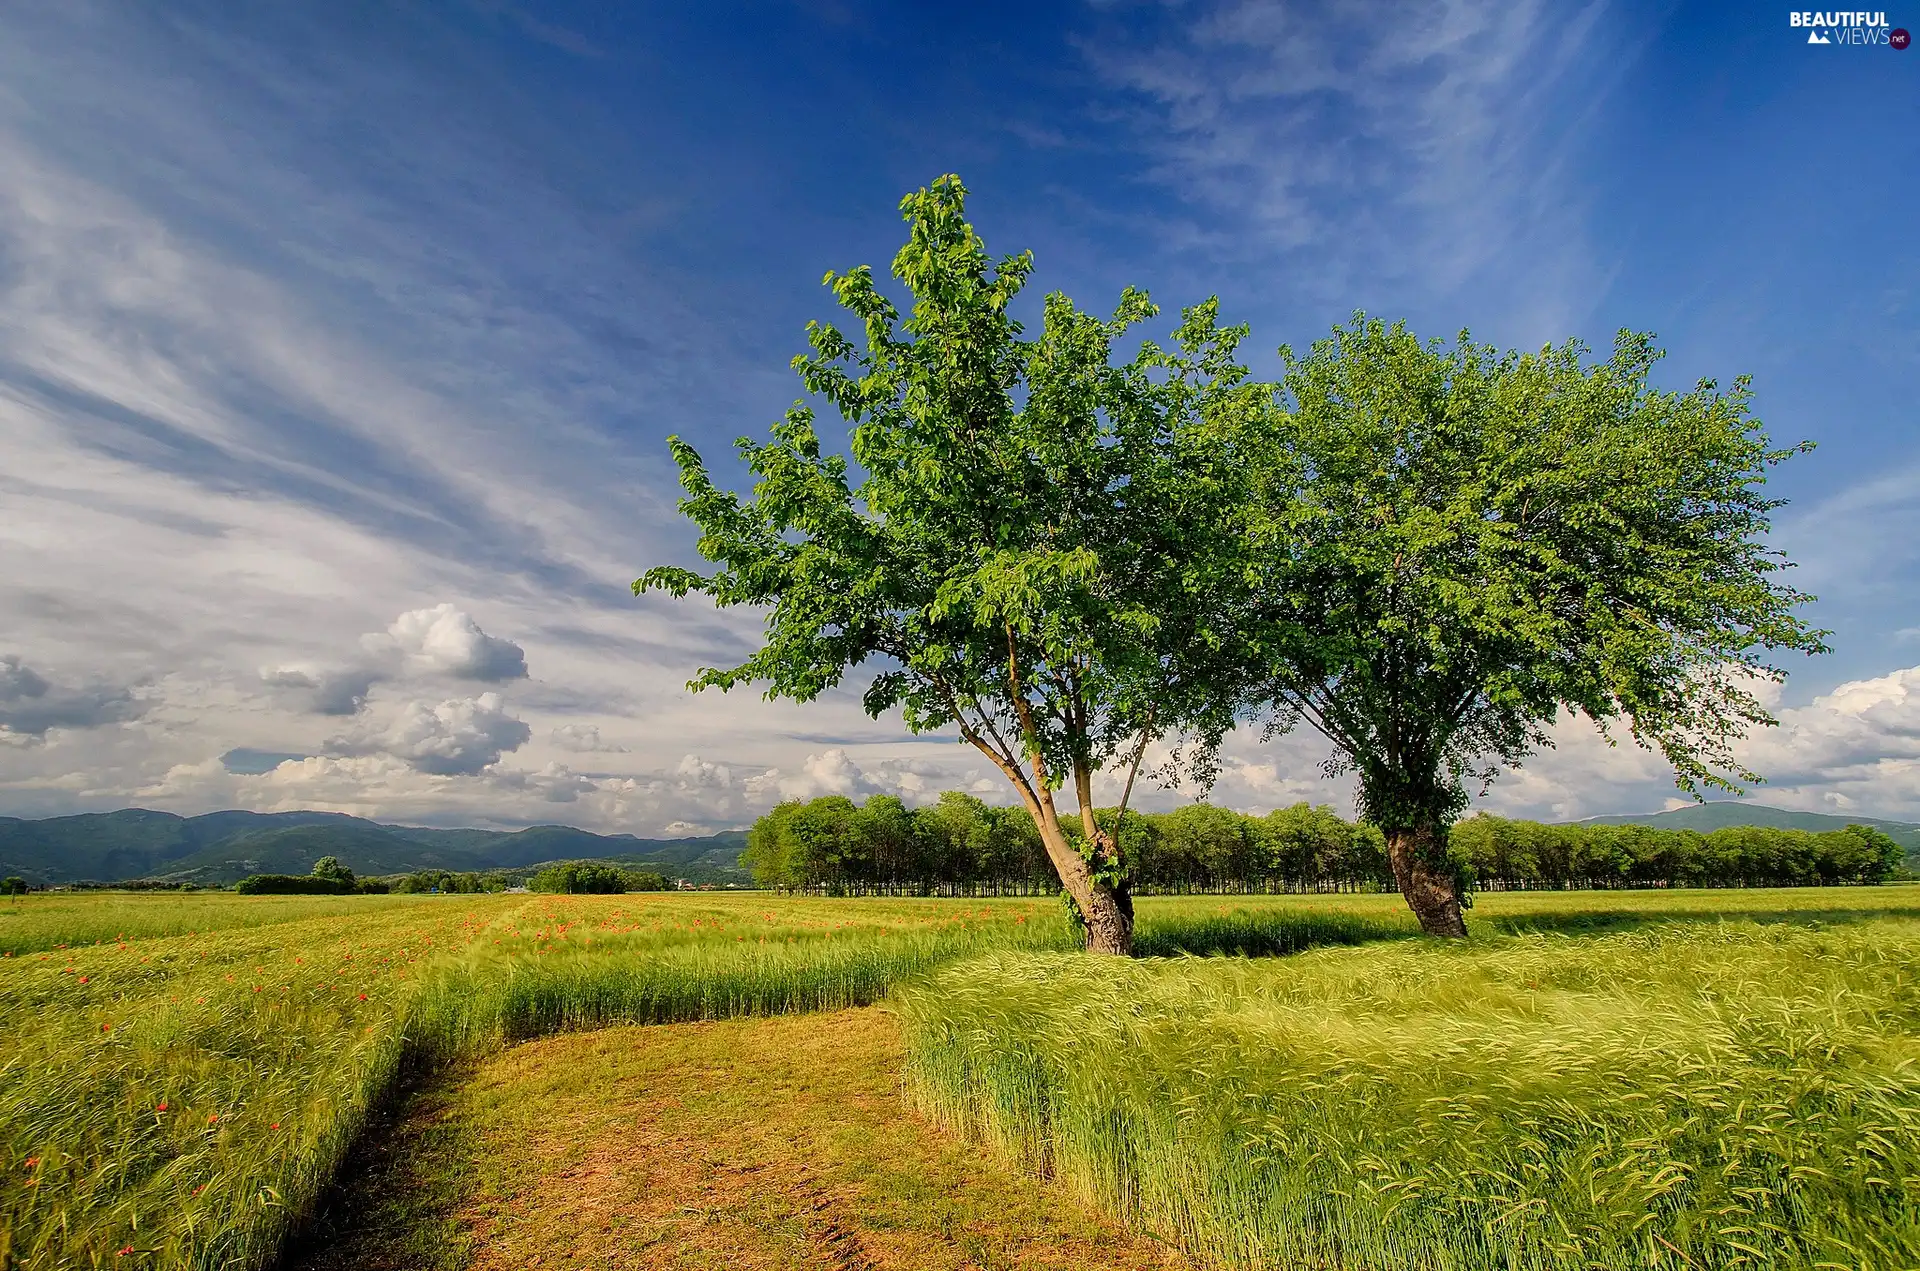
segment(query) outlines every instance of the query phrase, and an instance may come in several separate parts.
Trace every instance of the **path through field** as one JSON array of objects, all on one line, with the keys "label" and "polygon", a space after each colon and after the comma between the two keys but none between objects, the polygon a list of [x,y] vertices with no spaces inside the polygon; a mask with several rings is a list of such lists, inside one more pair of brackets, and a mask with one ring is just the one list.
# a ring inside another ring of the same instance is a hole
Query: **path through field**
[{"label": "path through field", "polygon": [[299,1264],[302,1271],[436,1267],[494,1271],[525,1268],[770,1271],[1145,1269],[1185,1266],[1167,1247],[1088,1216],[1056,1186],[1025,1177],[916,1117],[900,1098],[902,1046],[894,1020],[880,1007],[813,1015],[612,1029],[554,1037],[509,1049],[415,1097],[398,1128],[334,1204],[317,1235],[331,1247]]}]

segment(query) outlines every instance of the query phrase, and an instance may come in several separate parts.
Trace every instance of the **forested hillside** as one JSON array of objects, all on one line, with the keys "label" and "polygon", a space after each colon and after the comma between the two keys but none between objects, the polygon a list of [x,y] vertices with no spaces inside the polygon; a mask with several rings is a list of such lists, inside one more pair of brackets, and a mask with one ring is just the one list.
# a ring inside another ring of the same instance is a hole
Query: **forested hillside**
[{"label": "forested hillside", "polygon": [[336,813],[223,811],[190,818],[138,808],[119,811],[32,820],[0,817],[0,874],[17,874],[37,885],[158,878],[203,885],[229,883],[250,874],[304,874],[318,857],[334,856],[359,875],[378,875],[433,869],[464,871],[522,867],[555,860],[614,859],[697,881],[725,882],[745,879],[735,862],[746,837],[739,830],[686,839],[649,839],[626,835],[601,835],[567,826],[545,825],[510,831],[394,826]]}]

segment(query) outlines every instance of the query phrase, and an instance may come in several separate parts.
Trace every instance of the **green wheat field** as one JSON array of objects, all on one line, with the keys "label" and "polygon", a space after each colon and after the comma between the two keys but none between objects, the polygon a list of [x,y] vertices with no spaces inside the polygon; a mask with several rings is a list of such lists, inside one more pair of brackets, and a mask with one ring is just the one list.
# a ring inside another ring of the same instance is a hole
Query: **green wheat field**
[{"label": "green wheat field", "polygon": [[372,1110],[410,1078],[554,1031],[888,1004],[908,1037],[907,1096],[925,1112],[1181,1247],[1198,1266],[1297,1268],[1900,1268],[1920,1266],[1920,887],[1727,892],[1506,893],[1481,896],[1464,945],[1424,940],[1396,895],[1142,900],[1139,960],[1085,958],[1053,900],[836,900],[747,895],[241,897],[140,895],[35,895],[0,910],[0,1268],[265,1268],[322,1197]]}]

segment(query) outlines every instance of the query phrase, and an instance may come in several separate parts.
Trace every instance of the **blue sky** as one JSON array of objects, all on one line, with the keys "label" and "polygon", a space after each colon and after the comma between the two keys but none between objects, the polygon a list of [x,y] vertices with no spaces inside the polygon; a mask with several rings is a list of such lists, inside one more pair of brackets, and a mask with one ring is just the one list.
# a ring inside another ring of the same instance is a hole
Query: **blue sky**
[{"label": "blue sky", "polygon": [[[1920,246],[1920,52],[1807,42],[1783,10],[1707,5],[1094,4],[909,6],[843,2],[732,6],[36,4],[0,14],[0,552],[0,814],[117,808],[320,807],[436,824],[560,821],[653,834],[739,825],[781,795],[995,787],[966,752],[863,717],[850,697],[803,708],[684,694],[690,672],[745,648],[753,619],[625,592],[644,567],[692,557],[662,441],[680,432],[714,458],[776,417],[797,392],[786,366],[808,318],[828,316],[823,272],[892,257],[902,193],[956,170],[991,248],[1036,251],[1038,285],[1102,308],[1133,283],[1173,310],[1211,294],[1252,329],[1255,371],[1360,309],[1517,347],[1577,336],[1602,349],[1621,325],[1659,332],[1670,386],[1749,372],[1774,437],[1819,444],[1779,473],[1777,541],[1797,559],[1835,653],[1791,666],[1778,730],[1752,744],[1769,802],[1920,819]],[[1658,764],[1569,724],[1562,745],[1492,791],[1489,807],[1552,817],[1657,808],[1674,794]],[[1237,738],[1217,798],[1243,808],[1350,796],[1316,775],[1317,742]]]}]

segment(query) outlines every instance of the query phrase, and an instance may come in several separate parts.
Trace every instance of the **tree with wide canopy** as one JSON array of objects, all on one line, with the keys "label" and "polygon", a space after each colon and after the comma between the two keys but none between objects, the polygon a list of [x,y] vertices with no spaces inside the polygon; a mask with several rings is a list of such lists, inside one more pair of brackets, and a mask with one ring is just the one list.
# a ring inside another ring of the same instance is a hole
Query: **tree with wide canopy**
[{"label": "tree with wide canopy", "polygon": [[1823,636],[1792,614],[1808,598],[1777,578],[1791,563],[1768,543],[1767,472],[1809,445],[1775,448],[1751,412],[1748,380],[1665,393],[1648,382],[1659,354],[1650,336],[1622,331],[1608,361],[1591,363],[1576,341],[1530,354],[1500,353],[1463,335],[1450,346],[1361,315],[1301,356],[1282,348],[1283,382],[1272,412],[1240,416],[1260,438],[1239,444],[1249,486],[1243,516],[1244,567],[1232,574],[1250,595],[1241,628],[1257,680],[1248,700],[1281,732],[1305,720],[1333,743],[1330,769],[1356,772],[1362,813],[1384,831],[1395,880],[1427,933],[1463,936],[1463,876],[1447,849],[1447,828],[1469,801],[1469,790],[1546,745],[1563,711],[1575,712],[1662,753],[1687,793],[1757,781],[1733,748],[1749,727],[1774,723],[1755,688],[1784,678],[1768,651],[1824,652]]},{"label": "tree with wide canopy", "polygon": [[[765,644],[737,667],[702,670],[693,689],[764,683],[766,696],[811,701],[870,665],[862,705],[873,718],[898,707],[913,732],[954,730],[993,764],[1019,795],[1095,952],[1130,952],[1133,905],[1112,818],[1095,817],[1095,780],[1112,768],[1121,817],[1153,743],[1164,740],[1162,773],[1205,776],[1235,708],[1217,582],[1240,559],[1224,504],[1239,488],[1238,441],[1259,436],[1241,417],[1265,412],[1270,392],[1249,383],[1234,354],[1245,329],[1218,327],[1212,302],[1186,310],[1171,349],[1145,341],[1128,361],[1115,361],[1115,344],[1157,311],[1144,293],[1127,289],[1111,319],[1089,316],[1058,292],[1045,297],[1037,339],[1010,312],[1034,267],[1029,253],[993,261],[965,214],[965,187],[950,175],[902,201],[910,237],[892,264],[913,305],[904,319],[864,266],[825,280],[859,326],[859,340],[830,325],[809,325],[810,352],[793,360],[808,393],[848,421],[848,458],[823,448],[811,406],[796,403],[766,442],[736,443],[756,482],[747,497],[717,487],[700,455],[679,437],[670,441],[686,494],[680,508],[702,528],[699,550],[715,572],[659,566],[633,586],[766,608]],[[1070,834],[1055,794],[1071,787],[1080,830]]]}]

